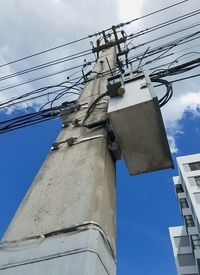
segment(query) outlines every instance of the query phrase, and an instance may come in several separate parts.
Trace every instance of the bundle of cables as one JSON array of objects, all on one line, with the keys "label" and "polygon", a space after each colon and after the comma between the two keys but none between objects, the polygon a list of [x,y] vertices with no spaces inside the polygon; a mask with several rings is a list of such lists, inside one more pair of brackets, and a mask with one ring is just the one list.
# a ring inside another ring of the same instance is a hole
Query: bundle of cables
[{"label": "bundle of cables", "polygon": [[172,84],[166,80],[157,78],[151,78],[152,83],[153,82],[156,82],[161,83],[161,84],[166,86],[166,92],[164,96],[159,99],[159,106],[162,107],[172,98],[173,92]]},{"label": "bundle of cables", "polygon": [[22,128],[36,124],[42,122],[52,119],[60,115],[59,107],[53,107],[55,108],[51,108],[44,110],[27,114],[7,120],[0,122],[0,134],[14,130]]}]

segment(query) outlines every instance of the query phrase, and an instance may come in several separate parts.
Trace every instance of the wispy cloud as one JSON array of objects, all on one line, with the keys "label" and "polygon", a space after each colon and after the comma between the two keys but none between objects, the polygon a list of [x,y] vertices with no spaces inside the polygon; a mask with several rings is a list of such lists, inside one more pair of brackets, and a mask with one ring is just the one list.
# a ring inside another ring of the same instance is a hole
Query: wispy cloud
[{"label": "wispy cloud", "polygon": [[171,135],[166,136],[168,137],[169,144],[171,152],[172,153],[177,153],[178,151],[178,146],[177,148],[175,137]]}]

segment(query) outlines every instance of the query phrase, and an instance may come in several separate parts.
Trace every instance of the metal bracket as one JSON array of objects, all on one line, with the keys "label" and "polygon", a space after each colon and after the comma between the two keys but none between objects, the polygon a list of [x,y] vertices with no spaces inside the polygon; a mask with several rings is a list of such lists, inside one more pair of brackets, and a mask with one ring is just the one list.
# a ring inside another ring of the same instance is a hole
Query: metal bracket
[{"label": "metal bracket", "polygon": [[106,124],[106,128],[105,128],[107,132],[108,136],[108,143],[109,149],[111,152],[112,156],[114,159],[115,160],[120,160],[121,158],[121,150],[119,146],[114,133],[111,125],[110,122]]},{"label": "metal bracket", "polygon": [[53,143],[52,146],[51,150],[58,150],[59,149],[59,145],[65,143],[69,144],[68,145],[68,146],[72,146],[77,139],[75,136],[75,138],[73,137],[70,138],[65,140],[66,141],[57,142]]},{"label": "metal bracket", "polygon": [[72,137],[63,141],[53,143],[51,150],[57,150],[59,149],[59,145],[65,143],[67,143],[68,146],[72,146],[83,142],[88,141],[99,138],[107,138],[103,135],[96,135],[94,136],[83,138]]}]

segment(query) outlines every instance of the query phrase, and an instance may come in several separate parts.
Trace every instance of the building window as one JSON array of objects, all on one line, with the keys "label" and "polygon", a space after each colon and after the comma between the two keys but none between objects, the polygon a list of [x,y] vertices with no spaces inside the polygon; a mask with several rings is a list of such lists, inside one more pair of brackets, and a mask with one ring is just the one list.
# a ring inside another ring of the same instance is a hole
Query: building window
[{"label": "building window", "polygon": [[174,237],[174,242],[177,248],[184,247],[190,247],[190,243],[189,238],[188,236],[177,236],[179,237]]},{"label": "building window", "polygon": [[193,205],[190,200],[190,205],[191,211],[193,215],[194,218],[196,216]]},{"label": "building window", "polygon": [[192,162],[194,163],[189,163],[190,170],[193,171],[200,170],[200,162]]},{"label": "building window", "polygon": [[192,215],[185,215],[184,217],[186,226],[189,227],[194,227],[195,225],[193,220]]},{"label": "building window", "polygon": [[200,260],[198,258],[197,260],[197,264],[199,273],[200,273]]},{"label": "building window", "polygon": [[198,186],[200,186],[200,176],[196,176],[198,177],[194,177],[195,181]]},{"label": "building window", "polygon": [[179,254],[177,255],[178,261],[180,266],[191,266],[195,265],[195,259],[193,254],[192,253],[190,254]]},{"label": "building window", "polygon": [[195,200],[197,204],[200,204],[200,192],[196,192],[198,193],[194,193]]},{"label": "building window", "polygon": [[200,176],[196,176],[194,177],[188,177],[188,180],[190,184],[192,187],[195,186],[196,186],[200,187]]},{"label": "building window", "polygon": [[178,184],[174,187],[176,188],[176,192],[179,193],[185,192],[184,191],[182,185],[183,184]]},{"label": "building window", "polygon": [[180,200],[180,204],[181,208],[189,208],[187,201],[185,198],[181,198]]},{"label": "building window", "polygon": [[200,239],[199,235],[195,234],[193,235],[191,235],[191,239],[193,247],[193,249],[200,248]]}]

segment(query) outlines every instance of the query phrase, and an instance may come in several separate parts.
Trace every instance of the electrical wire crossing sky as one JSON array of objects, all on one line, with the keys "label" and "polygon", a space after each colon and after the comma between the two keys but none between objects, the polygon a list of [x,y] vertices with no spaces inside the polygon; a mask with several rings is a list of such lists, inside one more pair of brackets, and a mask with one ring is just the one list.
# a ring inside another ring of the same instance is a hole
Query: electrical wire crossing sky
[{"label": "electrical wire crossing sky", "polygon": [[[105,37],[109,43],[114,38],[113,24],[116,28],[117,37],[123,41],[120,45],[121,52],[118,56],[116,69],[111,71],[114,75],[120,74],[127,70],[135,70],[145,67],[148,71],[159,100],[173,156],[198,153],[199,145],[199,119],[200,93],[199,88],[200,40],[199,22],[200,4],[197,0],[181,1],[169,1],[166,5],[161,1],[155,2],[142,0],[131,18],[131,9],[117,13],[117,5],[111,0],[107,1],[106,8],[113,7],[113,14],[102,22],[103,6],[99,6],[96,0],[90,3],[90,12],[85,10],[81,2],[78,10],[75,3],[65,3],[66,1],[53,1],[41,4],[37,0],[33,3],[22,0],[20,5],[14,8],[13,0],[9,3],[3,0],[0,15],[0,24],[6,26],[6,34],[1,28],[2,45],[0,49],[0,135],[2,147],[1,158],[1,174],[0,178],[1,186],[0,214],[1,224],[0,231],[2,236],[15,212],[57,136],[61,127],[60,117],[63,105],[74,106],[84,87],[90,83],[94,78],[98,79],[111,73],[110,69],[103,74],[93,71],[93,66],[96,62],[98,53],[94,50],[97,46],[105,44]],[[172,275],[176,274],[168,232],[168,227],[181,224],[171,178],[178,171],[168,170],[130,178],[122,160],[117,165],[117,198],[118,208],[117,212],[118,230],[117,244],[118,248],[118,274],[168,274]],[[87,97],[79,108],[88,109],[89,116],[94,108],[100,108],[98,104],[98,96],[96,93],[92,102],[87,102]],[[68,14],[68,10],[78,18],[80,8],[84,14],[85,22],[77,22]],[[149,255],[146,259],[146,265],[143,265],[144,257],[144,250]],[[21,16],[21,24],[17,17],[17,11]],[[122,20],[122,13],[130,16]],[[45,13],[48,8],[50,19]],[[131,3],[133,9],[137,2]],[[57,18],[53,25],[52,18]],[[114,17],[115,10],[118,15]],[[11,19],[7,21],[8,14]],[[14,33],[18,33],[18,39]],[[102,12],[100,17],[98,12]]]}]

